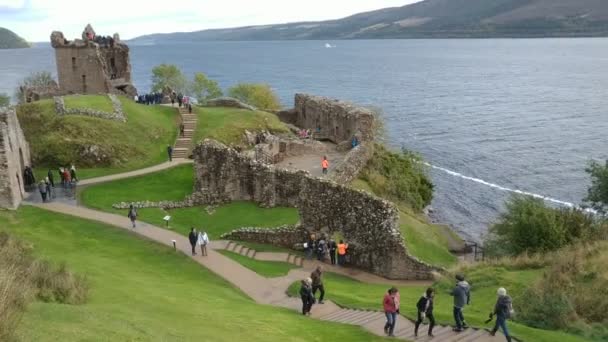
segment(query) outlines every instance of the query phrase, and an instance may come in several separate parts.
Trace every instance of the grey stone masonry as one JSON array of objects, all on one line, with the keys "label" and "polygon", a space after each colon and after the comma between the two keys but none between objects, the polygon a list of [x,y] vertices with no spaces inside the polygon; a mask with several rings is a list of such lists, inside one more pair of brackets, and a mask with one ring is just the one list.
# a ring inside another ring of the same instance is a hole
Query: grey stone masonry
[{"label": "grey stone masonry", "polygon": [[0,108],[0,208],[7,209],[16,209],[21,202],[25,194],[23,175],[24,168],[30,165],[30,152],[29,147],[21,128],[14,108]]},{"label": "grey stone masonry", "polygon": [[56,113],[59,115],[79,115],[95,117],[103,119],[125,122],[127,121],[123,110],[121,101],[113,94],[107,94],[107,95],[111,102],[113,107],[113,112],[111,113],[97,110],[90,108],[66,108],[64,98],[61,96],[55,96],[54,99]]}]

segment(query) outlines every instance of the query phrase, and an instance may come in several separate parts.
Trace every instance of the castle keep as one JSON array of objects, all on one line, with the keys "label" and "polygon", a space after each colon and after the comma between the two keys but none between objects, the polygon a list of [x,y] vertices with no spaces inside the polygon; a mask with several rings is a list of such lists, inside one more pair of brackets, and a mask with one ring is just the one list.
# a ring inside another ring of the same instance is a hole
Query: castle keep
[{"label": "castle keep", "polygon": [[112,37],[97,36],[92,27],[88,24],[82,34],[82,38],[71,41],[66,40],[62,32],[54,31],[51,35],[51,44],[55,50],[60,93],[69,94],[106,94],[110,93],[120,95],[135,96],[137,91],[131,82],[131,69],[128,46],[122,42],[117,33]]}]

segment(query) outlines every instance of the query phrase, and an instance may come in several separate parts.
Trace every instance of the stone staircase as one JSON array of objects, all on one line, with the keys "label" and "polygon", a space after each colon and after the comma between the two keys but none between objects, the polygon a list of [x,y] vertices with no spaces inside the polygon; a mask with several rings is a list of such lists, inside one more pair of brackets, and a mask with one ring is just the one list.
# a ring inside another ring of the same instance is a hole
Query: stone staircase
[{"label": "stone staircase", "polygon": [[194,132],[196,128],[197,122],[197,114],[188,114],[188,108],[182,107],[178,109],[181,117],[181,121],[185,127],[183,136],[179,135],[173,148],[172,159],[184,159],[188,158],[191,152],[193,146],[193,142]]},{"label": "stone staircase", "polygon": [[289,253],[283,252],[257,252],[256,250],[249,248],[234,241],[228,241],[223,249],[229,251],[257,260],[262,261],[267,261],[284,262],[289,263],[295,265],[299,267],[303,267],[304,263],[304,259],[300,256]]}]

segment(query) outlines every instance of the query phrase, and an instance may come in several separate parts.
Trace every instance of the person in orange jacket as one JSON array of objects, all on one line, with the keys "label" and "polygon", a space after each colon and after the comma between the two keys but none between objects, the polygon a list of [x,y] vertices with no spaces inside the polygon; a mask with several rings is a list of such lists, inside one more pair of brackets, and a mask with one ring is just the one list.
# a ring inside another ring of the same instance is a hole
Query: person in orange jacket
[{"label": "person in orange jacket", "polygon": [[348,244],[344,243],[343,239],[342,241],[341,239],[337,247],[338,251],[338,264],[339,266],[343,266],[345,262],[345,259],[348,247]]},{"label": "person in orange jacket", "polygon": [[322,172],[324,175],[328,173],[329,163],[326,156],[324,156],[321,164],[322,168]]}]

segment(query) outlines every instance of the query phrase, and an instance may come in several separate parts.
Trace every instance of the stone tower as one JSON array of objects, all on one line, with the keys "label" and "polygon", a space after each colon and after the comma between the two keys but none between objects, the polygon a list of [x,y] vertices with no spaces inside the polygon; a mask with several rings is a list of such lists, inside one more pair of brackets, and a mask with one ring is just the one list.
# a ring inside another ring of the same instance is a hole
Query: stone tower
[{"label": "stone tower", "polygon": [[30,155],[29,146],[22,131],[14,108],[0,108],[0,208],[5,209],[16,209],[21,202],[25,194],[24,182],[23,178],[25,167],[30,165]]},{"label": "stone tower", "polygon": [[111,37],[97,35],[89,23],[82,34],[82,38],[71,41],[66,40],[62,32],[54,31],[51,35],[51,44],[55,50],[60,92],[70,94],[105,94],[110,93],[131,96],[137,95],[137,91],[131,83],[131,69],[128,46],[119,40],[118,33]]}]

